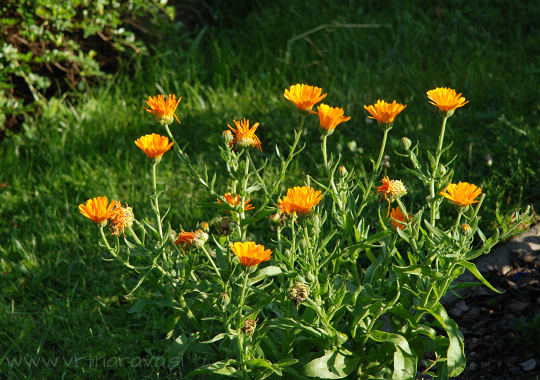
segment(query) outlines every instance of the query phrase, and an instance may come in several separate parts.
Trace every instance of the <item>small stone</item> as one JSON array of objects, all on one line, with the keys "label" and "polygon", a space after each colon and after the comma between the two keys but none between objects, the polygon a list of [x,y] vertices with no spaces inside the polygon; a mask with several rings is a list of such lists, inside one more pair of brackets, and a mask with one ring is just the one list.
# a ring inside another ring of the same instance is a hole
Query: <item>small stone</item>
[{"label": "small stone", "polygon": [[461,299],[450,311],[450,313],[457,317],[459,317],[469,310],[470,309],[466,302],[462,300]]},{"label": "small stone", "polygon": [[535,369],[536,365],[536,360],[533,358],[530,359],[524,362],[520,363],[520,365],[524,371],[531,371]]},{"label": "small stone", "polygon": [[528,302],[518,301],[514,301],[509,304],[508,307],[512,313],[517,314],[519,314],[530,306]]},{"label": "small stone", "polygon": [[508,265],[504,265],[501,270],[501,272],[504,276],[505,275],[511,271],[512,270],[512,266]]},{"label": "small stone", "polygon": [[468,366],[468,368],[471,372],[472,371],[476,370],[478,366],[476,362],[474,362],[472,363]]}]

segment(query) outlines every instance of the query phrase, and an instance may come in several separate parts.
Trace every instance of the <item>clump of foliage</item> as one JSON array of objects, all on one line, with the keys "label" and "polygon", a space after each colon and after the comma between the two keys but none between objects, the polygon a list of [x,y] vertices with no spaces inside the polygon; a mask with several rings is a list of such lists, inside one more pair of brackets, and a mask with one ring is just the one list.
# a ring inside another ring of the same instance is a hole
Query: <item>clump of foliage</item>
[{"label": "clump of foliage", "polygon": [[138,35],[152,24],[156,24],[166,14],[172,18],[174,11],[172,7],[166,7],[167,0],[146,1],[142,0],[117,1],[111,0],[22,0],[8,0],[0,5],[0,124],[9,129],[21,123],[25,114],[36,111],[45,99],[53,95],[60,89],[82,89],[89,78],[99,77],[117,65],[117,59],[123,54],[141,54],[147,50],[142,40]]},{"label": "clump of foliage", "polygon": [[[449,290],[482,284],[498,292],[479,272],[472,260],[489,252],[494,245],[514,235],[519,225],[530,220],[530,208],[516,214],[516,220],[510,224],[500,220],[500,227],[488,239],[479,227],[480,211],[485,195],[475,184],[454,180],[453,159],[447,162],[442,155],[450,146],[443,144],[448,121],[455,111],[470,103],[453,89],[439,87],[426,93],[430,103],[438,108],[443,118],[436,151],[428,151],[424,161],[418,145],[403,137],[399,155],[415,179],[407,182],[380,176],[387,140],[397,116],[408,107],[402,103],[380,101],[364,108],[380,127],[382,135],[379,154],[369,171],[343,164],[326,146],[337,126],[350,120],[343,108],[318,103],[327,97],[320,88],[298,83],[284,92],[284,97],[296,105],[300,120],[291,145],[284,143],[265,153],[257,133],[260,123],[235,119],[222,134],[222,169],[212,175],[206,165],[195,165],[171,130],[181,98],[162,95],[148,97],[146,110],[155,116],[167,136],[151,133],[134,141],[149,159],[151,169],[150,216],[141,216],[138,208],[99,195],[79,205],[79,211],[97,225],[101,243],[111,259],[123,265],[132,276],[132,294],[140,288],[151,290],[152,295],[138,300],[129,311],[140,314],[155,306],[169,308],[165,338],[172,340],[167,354],[169,369],[186,378],[221,375],[239,379],[288,378],[321,378],[410,379],[423,375],[445,379],[461,375],[466,363],[463,337],[456,322],[450,318],[440,300]],[[215,201],[202,204],[214,211],[212,219],[173,230],[176,223],[168,208],[159,202],[164,187],[158,179],[158,164],[170,157],[173,150],[201,191],[209,194]],[[316,113],[321,129],[321,171],[306,174],[305,180],[291,179],[290,167],[316,149],[302,141],[303,131],[315,121]],[[452,282],[467,269],[480,281],[452,287]],[[405,206],[410,193],[422,194],[426,200],[421,206]],[[227,176],[227,188],[222,188],[216,177]]]}]

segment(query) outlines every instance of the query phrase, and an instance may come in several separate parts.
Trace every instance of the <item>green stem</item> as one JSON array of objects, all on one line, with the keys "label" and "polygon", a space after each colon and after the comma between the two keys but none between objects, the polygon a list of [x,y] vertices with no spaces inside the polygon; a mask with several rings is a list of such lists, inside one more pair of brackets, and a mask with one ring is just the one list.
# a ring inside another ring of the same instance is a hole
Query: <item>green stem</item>
[{"label": "green stem", "polygon": [[221,276],[221,274],[215,263],[209,253],[203,245],[201,248],[210,262],[220,281],[223,287],[224,287],[224,282]]},{"label": "green stem", "polygon": [[444,116],[443,119],[441,130],[437,147],[435,160],[435,164],[433,168],[432,176],[430,182],[430,192],[432,204],[431,211],[431,224],[435,227],[435,219],[436,209],[434,201],[435,197],[435,180],[438,174],[439,168],[438,169],[440,158],[442,153],[442,149],[445,131],[446,123],[449,116]]},{"label": "green stem", "polygon": [[245,355],[243,342],[243,338],[241,330],[243,323],[243,317],[242,310],[244,305],[245,299],[245,295],[248,282],[249,274],[250,267],[245,267],[244,270],[245,271],[244,276],[244,280],[240,298],[239,307],[238,306],[239,314],[239,320],[237,326],[238,347],[240,352],[240,360],[244,377],[247,378],[246,368],[245,361]]},{"label": "green stem", "polygon": [[271,200],[271,196],[268,190],[264,181],[257,170],[251,157],[249,151],[247,152],[248,156],[249,162],[252,168],[255,173],[258,180],[262,187],[262,188],[269,200]]},{"label": "green stem", "polygon": [[385,128],[384,131],[383,139],[380,150],[377,162],[371,175],[369,180],[368,185],[365,190],[362,201],[357,216],[360,216],[363,210],[367,204],[366,202],[368,198],[371,193],[371,189],[377,176],[384,153],[388,134],[391,128]]},{"label": "green stem", "polygon": [[302,115],[300,126],[295,136],[295,140],[292,145],[287,159],[282,165],[282,166],[279,178],[276,182],[272,190],[271,194],[275,194],[278,190],[281,183],[284,180],[287,169],[294,156],[295,151],[303,131],[305,120],[305,115]]},{"label": "green stem", "polygon": [[154,160],[153,167],[153,180],[154,200],[154,204],[156,215],[159,234],[162,239],[163,237],[162,226],[159,208],[159,205],[157,189],[157,169],[156,169],[158,162]]}]

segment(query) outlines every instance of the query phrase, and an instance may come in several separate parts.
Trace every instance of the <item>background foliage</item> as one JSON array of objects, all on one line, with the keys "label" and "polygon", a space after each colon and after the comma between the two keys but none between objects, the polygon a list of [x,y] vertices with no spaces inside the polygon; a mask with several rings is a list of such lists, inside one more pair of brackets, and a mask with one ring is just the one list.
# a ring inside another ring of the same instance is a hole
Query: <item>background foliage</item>
[{"label": "background foliage", "polygon": [[[295,120],[289,104],[282,98],[283,89],[294,83],[306,82],[322,87],[354,118],[334,134],[328,150],[341,152],[347,165],[366,166],[377,150],[376,126],[366,121],[363,106],[379,99],[396,99],[409,105],[396,124],[389,142],[389,152],[396,150],[403,134],[434,148],[440,117],[425,100],[425,91],[436,86],[451,86],[463,93],[470,103],[454,117],[446,138],[455,142],[447,158],[457,154],[455,177],[480,185],[487,194],[484,206],[485,226],[495,226],[494,209],[499,206],[506,219],[518,205],[539,203],[538,149],[540,145],[538,96],[540,59],[537,43],[540,31],[534,25],[539,5],[501,1],[468,3],[422,2],[330,1],[312,2],[298,0],[289,2],[262,2],[228,13],[226,5],[175,3],[178,10],[196,7],[189,30],[180,20],[162,24],[161,40],[149,46],[151,55],[126,60],[117,74],[99,85],[92,85],[68,102],[61,100],[66,93],[57,93],[40,115],[29,114],[20,134],[7,133],[0,146],[0,270],[1,324],[0,367],[18,377],[103,376],[156,376],[156,366],[90,365],[92,359],[117,357],[144,358],[162,355],[167,345],[163,335],[165,321],[158,308],[146,309],[144,314],[125,315],[142,294],[125,297],[133,281],[117,264],[103,262],[93,226],[78,213],[77,204],[100,193],[120,198],[135,206],[135,214],[144,215],[149,208],[146,198],[150,181],[146,159],[132,143],[137,137],[154,131],[154,120],[141,109],[146,95],[174,92],[183,98],[178,111],[182,124],[174,132],[190,153],[217,170],[221,130],[234,118],[246,117],[261,122],[259,133],[265,153],[285,139],[290,140]],[[175,160],[164,160],[159,169],[169,185],[163,202],[172,204],[172,220],[188,229],[210,215],[196,203],[208,200],[186,176],[185,169]],[[8,364],[9,358],[60,358],[56,365]],[[304,170],[323,170],[314,163],[321,161],[306,154],[301,167],[293,167],[292,185]],[[406,182],[412,179],[397,165],[397,157],[390,152],[387,173]],[[318,143],[319,131],[311,128],[304,138]],[[14,104],[5,99],[4,112],[15,113]],[[157,370],[158,376],[170,375],[167,365]],[[487,165],[486,154],[492,156],[492,166]],[[0,77],[12,69],[3,68]],[[12,85],[4,76],[0,82]]]}]

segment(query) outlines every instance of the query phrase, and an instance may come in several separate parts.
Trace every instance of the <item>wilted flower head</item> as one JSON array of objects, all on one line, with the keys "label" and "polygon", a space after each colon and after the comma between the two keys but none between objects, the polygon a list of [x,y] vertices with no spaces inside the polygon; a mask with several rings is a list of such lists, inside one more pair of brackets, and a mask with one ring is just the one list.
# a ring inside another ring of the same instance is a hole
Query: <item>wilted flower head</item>
[{"label": "wilted flower head", "polygon": [[233,229],[235,224],[228,215],[223,217],[217,218],[214,223],[214,226],[217,232],[220,236],[226,236],[230,235]]},{"label": "wilted flower head", "polygon": [[230,146],[230,142],[234,139],[234,137],[231,131],[227,129],[222,132],[222,137],[224,142],[226,146]]},{"label": "wilted flower head", "polygon": [[[392,208],[390,215],[391,221],[392,226],[396,229],[403,229],[407,226],[406,225],[402,223],[407,223],[407,221],[403,213],[399,207],[395,207],[397,208]],[[410,220],[410,215],[406,218]]]},{"label": "wilted flower head", "polygon": [[380,127],[384,129],[390,128],[396,116],[406,108],[407,106],[396,102],[395,99],[392,103],[388,103],[383,100],[379,100],[373,105],[364,105],[364,107],[370,114],[369,118],[377,120]]},{"label": "wilted flower head", "polygon": [[465,223],[461,225],[462,231],[465,235],[470,235],[472,231],[472,229],[469,224]]},{"label": "wilted flower head", "polygon": [[184,252],[192,245],[199,248],[205,244],[208,239],[208,234],[201,230],[198,230],[194,232],[189,232],[183,231],[179,234],[175,243],[175,244],[180,246]]},{"label": "wilted flower head", "polygon": [[310,289],[309,286],[299,281],[298,281],[294,283],[294,284],[289,290],[289,299],[293,300],[298,308],[299,304],[308,297],[310,293]]},{"label": "wilted flower head", "polygon": [[[233,195],[228,192],[223,195],[223,196],[229,205],[236,207],[240,205],[242,203],[241,198],[239,194],[235,194]],[[250,203],[251,199],[251,197],[243,202],[243,210],[245,211],[254,209],[253,205]],[[217,201],[220,203],[224,203],[218,198]]]},{"label": "wilted flower head", "polygon": [[407,193],[407,191],[403,183],[399,180],[390,180],[388,175],[381,180],[381,185],[377,187],[376,193],[381,195],[381,201],[383,197],[388,201],[388,209],[387,216],[389,215],[390,209],[390,203],[397,199],[398,199]]},{"label": "wilted flower head", "polygon": [[143,108],[147,111],[153,114],[160,123],[170,125],[173,121],[173,116],[180,124],[180,122],[175,113],[176,108],[181,100],[181,96],[177,101],[175,94],[169,94],[167,100],[165,100],[165,95],[161,94],[153,97],[151,96],[146,100],[146,104],[147,104],[149,108]]},{"label": "wilted flower head", "polygon": [[310,111],[313,107],[316,104],[326,97],[328,95],[326,93],[321,95],[322,91],[321,88],[304,84],[296,84],[287,89],[284,92],[284,97],[288,100],[294,103],[299,110],[305,112]]},{"label": "wilted flower head", "polygon": [[471,204],[479,202],[474,199],[482,193],[482,189],[473,184],[471,184],[464,182],[460,182],[457,184],[449,184],[445,190],[439,193],[442,196],[448,199],[458,206],[465,207]]},{"label": "wilted flower head", "polygon": [[287,195],[278,201],[278,206],[281,213],[290,214],[294,213],[300,216],[306,216],[312,211],[313,207],[317,205],[322,198],[322,194],[320,190],[315,191],[312,187],[304,186],[300,187],[296,186],[287,190]]},{"label": "wilted flower head", "polygon": [[174,143],[174,142],[169,143],[168,137],[162,136],[154,133],[140,137],[134,143],[146,154],[148,158],[159,161],[164,153],[170,149]]},{"label": "wilted flower head", "polygon": [[336,107],[331,107],[325,104],[320,104],[317,108],[317,112],[311,111],[313,114],[317,114],[319,116],[320,124],[321,128],[326,131],[330,133],[340,124],[347,121],[351,119],[351,117],[345,117],[343,108]]},{"label": "wilted flower head", "polygon": [[234,254],[238,257],[240,261],[243,266],[255,266],[264,261],[268,261],[270,259],[272,251],[269,249],[267,249],[262,245],[257,244],[251,241],[245,242],[236,242],[231,244],[231,248]]},{"label": "wilted flower head", "polygon": [[243,148],[252,147],[257,147],[262,152],[261,142],[255,134],[255,132],[260,124],[257,122],[250,128],[249,124],[249,120],[244,118],[242,121],[233,120],[236,127],[236,129],[228,125],[230,129],[236,136],[229,142],[229,146],[232,146],[234,144]]},{"label": "wilted flower head", "polygon": [[105,225],[106,221],[111,217],[113,208],[117,206],[118,202],[113,199],[109,205],[107,196],[101,196],[87,200],[85,204],[79,204],[79,211],[86,217],[92,220],[93,222],[102,226]]},{"label": "wilted flower head", "polygon": [[241,329],[241,332],[245,334],[250,336],[253,335],[257,325],[257,320],[252,320],[246,319]]},{"label": "wilted flower head", "polygon": [[119,202],[117,205],[111,212],[109,220],[109,227],[113,235],[118,236],[120,231],[125,235],[124,229],[132,227],[134,220],[134,216],[132,208],[127,205],[123,208]]},{"label": "wilted flower head", "polygon": [[455,90],[448,88],[444,87],[440,87],[426,92],[428,98],[430,103],[438,107],[443,114],[448,117],[452,115],[457,108],[462,107],[468,103],[462,95],[461,93],[457,94]]}]

